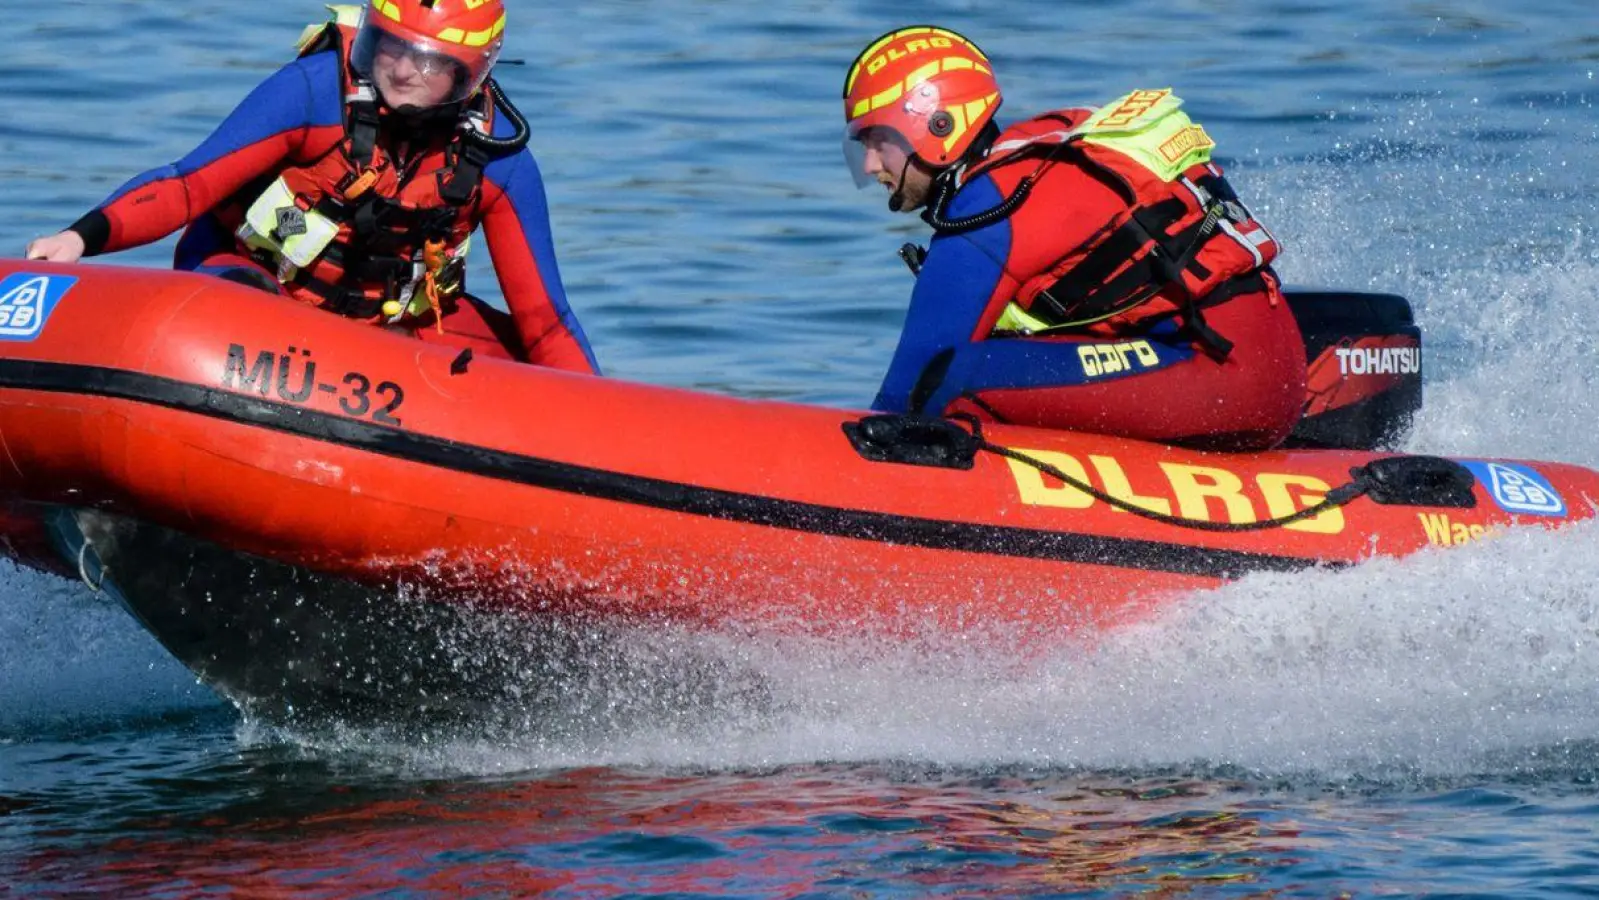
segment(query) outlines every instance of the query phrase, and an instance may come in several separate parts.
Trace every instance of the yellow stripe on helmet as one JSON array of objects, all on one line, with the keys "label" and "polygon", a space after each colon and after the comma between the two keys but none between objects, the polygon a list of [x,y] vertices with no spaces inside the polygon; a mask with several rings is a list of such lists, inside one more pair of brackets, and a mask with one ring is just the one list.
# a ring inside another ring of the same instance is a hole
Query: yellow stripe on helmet
[{"label": "yellow stripe on helmet", "polygon": [[504,31],[506,16],[502,14],[499,20],[489,29],[469,33],[459,29],[446,29],[439,34],[439,39],[447,42],[469,47],[482,47],[490,43]]},{"label": "yellow stripe on helmet", "polygon": [[998,94],[990,94],[988,97],[969,102],[960,107],[952,107],[948,110],[956,125],[943,143],[945,151],[950,151],[969,130],[972,122],[976,122],[997,98]]},{"label": "yellow stripe on helmet", "polygon": [[904,87],[907,92],[937,74],[940,70],[940,63],[936,60],[919,68],[904,79]]},{"label": "yellow stripe on helmet", "polygon": [[874,110],[888,106],[904,95],[904,84],[896,84],[872,97],[870,101],[870,108]]}]

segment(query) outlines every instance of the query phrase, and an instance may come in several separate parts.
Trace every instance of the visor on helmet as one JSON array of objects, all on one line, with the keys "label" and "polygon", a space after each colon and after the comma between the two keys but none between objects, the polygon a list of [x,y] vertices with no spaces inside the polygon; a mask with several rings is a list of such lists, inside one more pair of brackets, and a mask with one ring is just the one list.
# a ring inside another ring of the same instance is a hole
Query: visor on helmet
[{"label": "visor on helmet", "polygon": [[910,143],[895,129],[883,126],[860,127],[857,122],[846,126],[842,143],[845,160],[857,188],[862,189],[878,183],[877,171],[888,171],[891,176],[900,177],[906,160],[913,155]]}]

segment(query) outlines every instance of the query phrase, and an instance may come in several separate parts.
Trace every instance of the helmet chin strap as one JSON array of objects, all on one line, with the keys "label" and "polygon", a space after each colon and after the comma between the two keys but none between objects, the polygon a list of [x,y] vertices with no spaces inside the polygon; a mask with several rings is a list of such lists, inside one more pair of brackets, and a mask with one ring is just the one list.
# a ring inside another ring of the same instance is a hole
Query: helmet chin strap
[{"label": "helmet chin strap", "polygon": [[907,155],[894,191],[888,201],[888,207],[891,212],[898,213],[903,210],[905,202],[904,192],[905,186],[905,178],[914,156]]}]

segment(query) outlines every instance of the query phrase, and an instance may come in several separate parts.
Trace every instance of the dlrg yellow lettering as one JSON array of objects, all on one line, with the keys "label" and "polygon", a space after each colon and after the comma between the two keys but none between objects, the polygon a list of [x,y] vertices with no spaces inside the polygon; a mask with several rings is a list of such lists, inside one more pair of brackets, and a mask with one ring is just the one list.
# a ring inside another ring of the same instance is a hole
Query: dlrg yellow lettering
[{"label": "dlrg yellow lettering", "polygon": [[[1088,467],[1076,456],[1067,453],[1016,448],[1019,453],[1059,470],[1063,475],[1097,488],[1129,506],[1165,515],[1175,515],[1199,521],[1224,521],[1236,524],[1257,523],[1262,506],[1270,519],[1285,517],[1323,502],[1331,488],[1324,480],[1308,475],[1284,473],[1257,473],[1251,486],[1230,470],[1168,462],[1159,463],[1165,482],[1152,493],[1140,493],[1118,458],[1105,455],[1088,455]],[[1085,511],[1095,505],[1095,498],[1042,472],[1029,462],[1006,459],[1023,505]],[[1283,527],[1297,531],[1319,534],[1340,534],[1347,528],[1343,510],[1334,507]],[[1441,527],[1443,535],[1450,533],[1450,526],[1429,525],[1429,536]],[[1117,513],[1128,511],[1112,504]],[[1090,466],[1095,479],[1090,481]]]},{"label": "dlrg yellow lettering", "polygon": [[[1110,457],[1093,455],[1089,457],[1099,476],[1106,493],[1133,506],[1150,511],[1168,515],[1172,512],[1170,502],[1161,498],[1135,494],[1125,473],[1118,461]],[[1117,507],[1116,512],[1127,512]]]},{"label": "dlrg yellow lettering", "polygon": [[[1015,479],[1023,504],[1071,509],[1086,509],[1094,504],[1094,498],[1067,484],[1054,485],[1046,484],[1044,473],[1029,463],[1007,458],[1007,462]],[[1087,483],[1088,477],[1081,463],[1075,458],[1067,454],[1049,451],[1029,450],[1023,452],[1026,456],[1053,467],[1076,480]]]},{"label": "dlrg yellow lettering", "polygon": [[887,50],[867,62],[866,69],[869,74],[875,74],[890,62],[899,60],[911,55],[932,49],[947,49],[954,45],[952,40],[946,37],[933,36],[929,38],[912,40],[906,43],[903,48],[895,47]]},{"label": "dlrg yellow lettering", "polygon": [[1186,518],[1211,522],[1209,499],[1221,500],[1226,514],[1226,520],[1236,524],[1254,523],[1257,519],[1252,504],[1242,493],[1243,483],[1236,475],[1226,470],[1173,463],[1161,462],[1161,467],[1171,482],[1181,515]]},{"label": "dlrg yellow lettering", "polygon": [[[1268,516],[1273,519],[1285,517],[1323,502],[1331,488],[1326,482],[1311,476],[1267,473],[1260,473],[1256,479],[1266,503]],[[1342,508],[1334,507],[1314,516],[1284,525],[1288,529],[1313,533],[1338,534],[1344,530],[1345,522]],[[1296,498],[1289,494],[1291,485],[1318,493],[1302,493]]]}]

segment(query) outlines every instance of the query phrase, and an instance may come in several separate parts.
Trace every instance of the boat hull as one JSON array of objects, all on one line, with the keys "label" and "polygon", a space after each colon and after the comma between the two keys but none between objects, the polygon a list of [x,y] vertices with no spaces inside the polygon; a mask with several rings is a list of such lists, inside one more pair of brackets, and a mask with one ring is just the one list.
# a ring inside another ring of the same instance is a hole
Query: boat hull
[{"label": "boat hull", "polygon": [[[379,614],[406,589],[441,609],[520,619],[882,635],[998,628],[1020,640],[1055,638],[1140,617],[1189,593],[1251,572],[1330,567],[1479,539],[1511,526],[1551,526],[1591,516],[1599,477],[1584,468],[1558,464],[1473,460],[1465,505],[1366,496],[1280,528],[1242,529],[1313,506],[1382,454],[1334,449],[1222,455],[1092,435],[988,425],[972,458],[884,462],[852,437],[866,413],[647,386],[463,355],[298,306],[225,282],[180,272],[0,262],[0,285],[34,284],[36,330],[0,342],[0,488],[11,555],[29,564],[74,570],[77,560],[39,551],[40,523],[61,509],[125,524],[92,543],[130,594],[159,595],[127,580],[169,553],[186,554],[195,573],[237,554],[274,566],[301,597],[317,594],[305,577],[358,586]],[[215,663],[171,637],[195,617],[217,617],[223,604],[174,598],[164,613],[139,600],[137,613],[187,663],[213,678]],[[269,694],[282,679],[258,683],[247,673],[232,678],[243,695]],[[1154,521],[1127,508],[1189,520],[1189,525]],[[1055,477],[1063,473],[1094,489],[1087,494]]]}]

